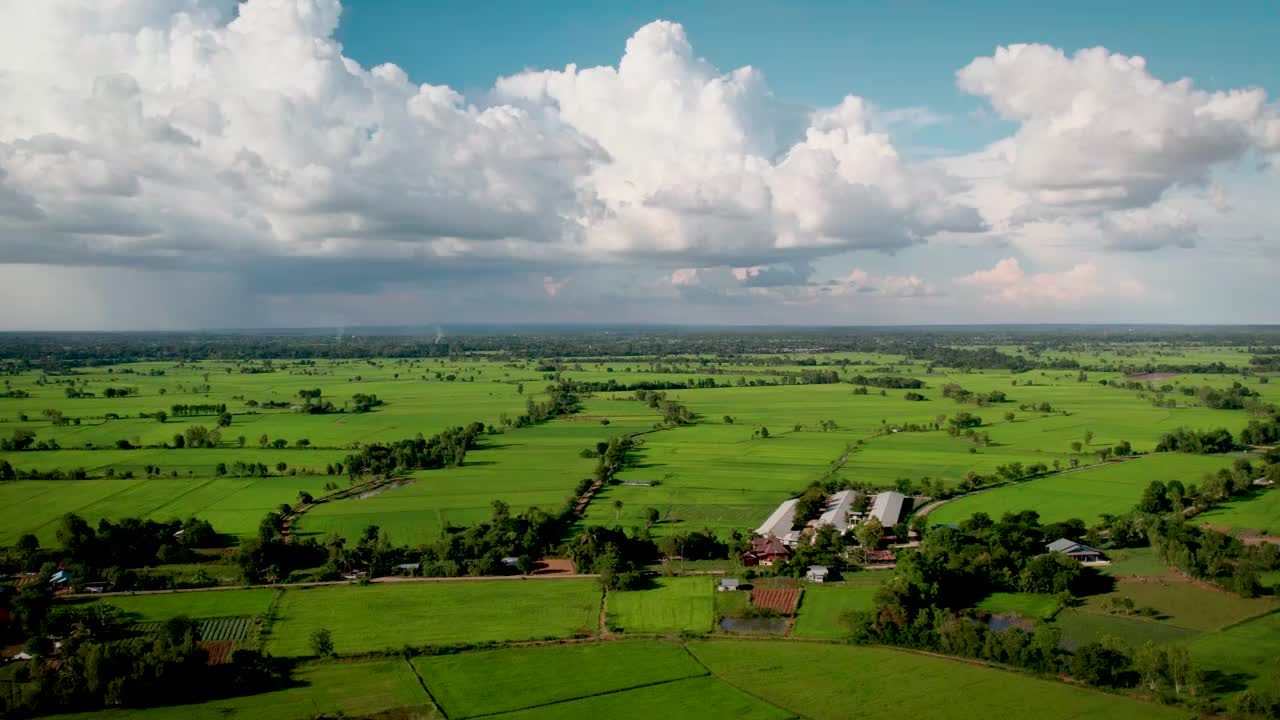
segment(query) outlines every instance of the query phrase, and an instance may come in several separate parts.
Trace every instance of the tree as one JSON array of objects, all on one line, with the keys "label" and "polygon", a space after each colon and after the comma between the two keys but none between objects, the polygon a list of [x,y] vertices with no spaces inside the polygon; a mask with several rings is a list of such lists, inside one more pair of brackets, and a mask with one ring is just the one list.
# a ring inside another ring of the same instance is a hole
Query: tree
[{"label": "tree", "polygon": [[643,513],[646,525],[646,527],[651,527],[659,521],[660,514],[657,508],[653,507],[646,507]]},{"label": "tree", "polygon": [[1094,434],[1092,430],[1086,430],[1083,436],[1083,444],[1087,445],[1091,444]]},{"label": "tree", "polygon": [[309,492],[303,490],[298,492],[297,499],[300,505],[309,505],[313,502],[314,498]]},{"label": "tree", "polygon": [[1003,415],[1006,422],[1014,422],[1016,415],[1012,412],[1007,412]]},{"label": "tree", "polygon": [[319,657],[332,657],[335,652],[331,631],[325,628],[319,628],[310,635],[310,646],[313,654]]},{"label": "tree", "polygon": [[287,470],[287,463],[283,461],[277,463],[275,467],[278,472],[283,473]]},{"label": "tree", "polygon": [[227,427],[231,425],[232,421],[232,416],[229,412],[223,411],[219,416],[216,424],[220,427]]},{"label": "tree", "polygon": [[153,414],[153,416],[156,420],[161,423],[165,423],[169,415],[164,411],[158,411]]},{"label": "tree", "polygon": [[6,460],[0,460],[0,481],[5,481],[14,480],[16,477],[16,472],[11,464]]},{"label": "tree", "polygon": [[215,475],[222,476],[227,474],[227,465],[223,462],[219,462],[215,468]]},{"label": "tree", "polygon": [[1072,441],[1070,447],[1073,452],[1078,453],[1082,451],[1083,445],[1080,441]]},{"label": "tree", "polygon": [[615,520],[619,519],[621,511],[623,507],[623,503],[621,499],[616,499],[612,501],[612,506],[615,512]]},{"label": "tree", "polygon": [[1166,484],[1158,480],[1153,480],[1145,490],[1137,506],[1138,511],[1146,513],[1157,514],[1168,512],[1171,508],[1171,503],[1168,497]]},{"label": "tree", "polygon": [[535,564],[531,556],[527,554],[517,557],[517,567],[523,575],[528,575],[532,574],[535,568]]},{"label": "tree", "polygon": [[880,521],[874,517],[870,517],[860,522],[856,527],[854,533],[860,545],[870,550],[877,548],[883,536],[883,527]]},{"label": "tree", "polygon": [[237,443],[238,447],[243,448],[245,445],[247,440],[244,435],[239,435],[237,438]]},{"label": "tree", "polygon": [[770,433],[767,427],[762,426],[760,430],[760,437],[763,439],[767,439],[770,437]]}]

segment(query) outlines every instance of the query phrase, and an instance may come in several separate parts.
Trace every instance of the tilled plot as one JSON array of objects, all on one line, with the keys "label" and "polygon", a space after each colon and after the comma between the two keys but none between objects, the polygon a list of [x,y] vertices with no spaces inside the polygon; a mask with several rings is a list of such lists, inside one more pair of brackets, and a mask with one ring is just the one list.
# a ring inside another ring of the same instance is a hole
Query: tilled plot
[{"label": "tilled plot", "polygon": [[793,615],[796,611],[802,590],[798,588],[763,588],[751,590],[751,602],[754,606],[764,609],[768,609],[783,615]]}]

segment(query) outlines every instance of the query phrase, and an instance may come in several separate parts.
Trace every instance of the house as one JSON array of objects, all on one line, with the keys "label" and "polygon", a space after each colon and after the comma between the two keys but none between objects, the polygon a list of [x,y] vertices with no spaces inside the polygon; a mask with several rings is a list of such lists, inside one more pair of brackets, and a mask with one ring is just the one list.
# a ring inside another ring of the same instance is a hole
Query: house
[{"label": "house", "polygon": [[763,538],[752,538],[751,547],[741,558],[744,565],[749,566],[771,566],[777,561],[786,561],[791,555],[790,549],[779,539],[775,537],[767,537]]},{"label": "house", "polygon": [[368,577],[368,571],[359,570],[357,571],[348,571],[340,573],[339,577],[346,580],[353,581]]},{"label": "house", "polygon": [[828,577],[830,572],[828,568],[824,566],[815,566],[809,567],[805,577],[806,581],[814,583],[824,583]]},{"label": "house", "polygon": [[722,592],[729,591],[739,591],[741,584],[741,580],[734,578],[724,578],[719,580],[717,590]]},{"label": "house", "polygon": [[59,569],[50,576],[49,583],[53,589],[57,590],[69,587],[71,583],[71,575],[69,571],[65,569]]},{"label": "house", "polygon": [[878,520],[884,528],[890,528],[897,524],[902,518],[906,497],[901,493],[893,491],[887,491],[877,494],[873,503],[870,515]]},{"label": "house", "polygon": [[1098,562],[1104,560],[1101,552],[1095,549],[1065,538],[1061,538],[1046,546],[1047,552],[1064,554],[1082,563]]},{"label": "house", "polygon": [[85,583],[84,588],[85,592],[98,594],[106,592],[109,592],[112,586],[111,583],[103,581]]},{"label": "house", "polygon": [[764,537],[772,536],[782,538],[792,531],[795,519],[795,508],[799,498],[793,498],[781,503],[763,524],[754,530],[755,534]]}]

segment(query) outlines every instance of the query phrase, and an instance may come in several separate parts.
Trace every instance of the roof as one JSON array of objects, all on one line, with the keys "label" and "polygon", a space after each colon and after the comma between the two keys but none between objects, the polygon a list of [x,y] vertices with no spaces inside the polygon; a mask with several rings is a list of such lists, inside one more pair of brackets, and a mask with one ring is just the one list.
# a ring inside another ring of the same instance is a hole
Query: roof
[{"label": "roof", "polygon": [[866,550],[866,559],[868,563],[883,563],[894,562],[896,558],[894,554],[891,550]]},{"label": "roof", "polygon": [[860,493],[853,490],[845,490],[836,493],[829,498],[824,511],[815,524],[819,526],[824,525],[832,525],[841,533],[845,532],[849,527],[848,517],[853,503]]},{"label": "roof", "polygon": [[810,566],[808,570],[808,574],[829,574],[829,569],[825,566],[820,566],[816,565],[814,566]]},{"label": "roof", "polygon": [[751,540],[751,552],[756,554],[769,555],[789,555],[791,550],[779,539],[775,537],[768,537],[766,538],[755,538]]},{"label": "roof", "polygon": [[883,526],[889,527],[897,524],[901,518],[906,498],[903,494],[895,491],[886,491],[876,495],[870,514],[878,519]]},{"label": "roof", "polygon": [[736,587],[740,585],[741,581],[735,578],[722,578],[719,582],[720,586],[732,587]]},{"label": "roof", "polygon": [[791,531],[794,524],[795,510],[798,498],[794,498],[782,502],[761,526],[756,529],[755,533],[763,537],[774,536],[780,537]]},{"label": "roof", "polygon": [[1070,555],[1079,554],[1096,554],[1101,555],[1101,552],[1090,547],[1065,538],[1061,538],[1046,546],[1047,551],[1061,553]]}]

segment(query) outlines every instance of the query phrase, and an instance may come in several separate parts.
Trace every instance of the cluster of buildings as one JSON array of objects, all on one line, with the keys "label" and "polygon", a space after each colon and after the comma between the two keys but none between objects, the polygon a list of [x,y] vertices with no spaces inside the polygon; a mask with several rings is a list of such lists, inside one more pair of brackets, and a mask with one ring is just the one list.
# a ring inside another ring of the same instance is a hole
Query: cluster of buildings
[{"label": "cluster of buildings", "polygon": [[[864,494],[855,490],[843,490],[830,496],[820,516],[807,522],[805,530],[831,525],[842,534],[863,520],[874,516],[884,528],[894,527],[901,519],[906,505],[906,495],[893,491],[881,492],[875,495],[868,510],[861,512],[853,510],[858,500]],[[777,538],[790,548],[800,544],[804,531],[794,529],[798,498],[784,501],[754,533],[762,538]]]}]

